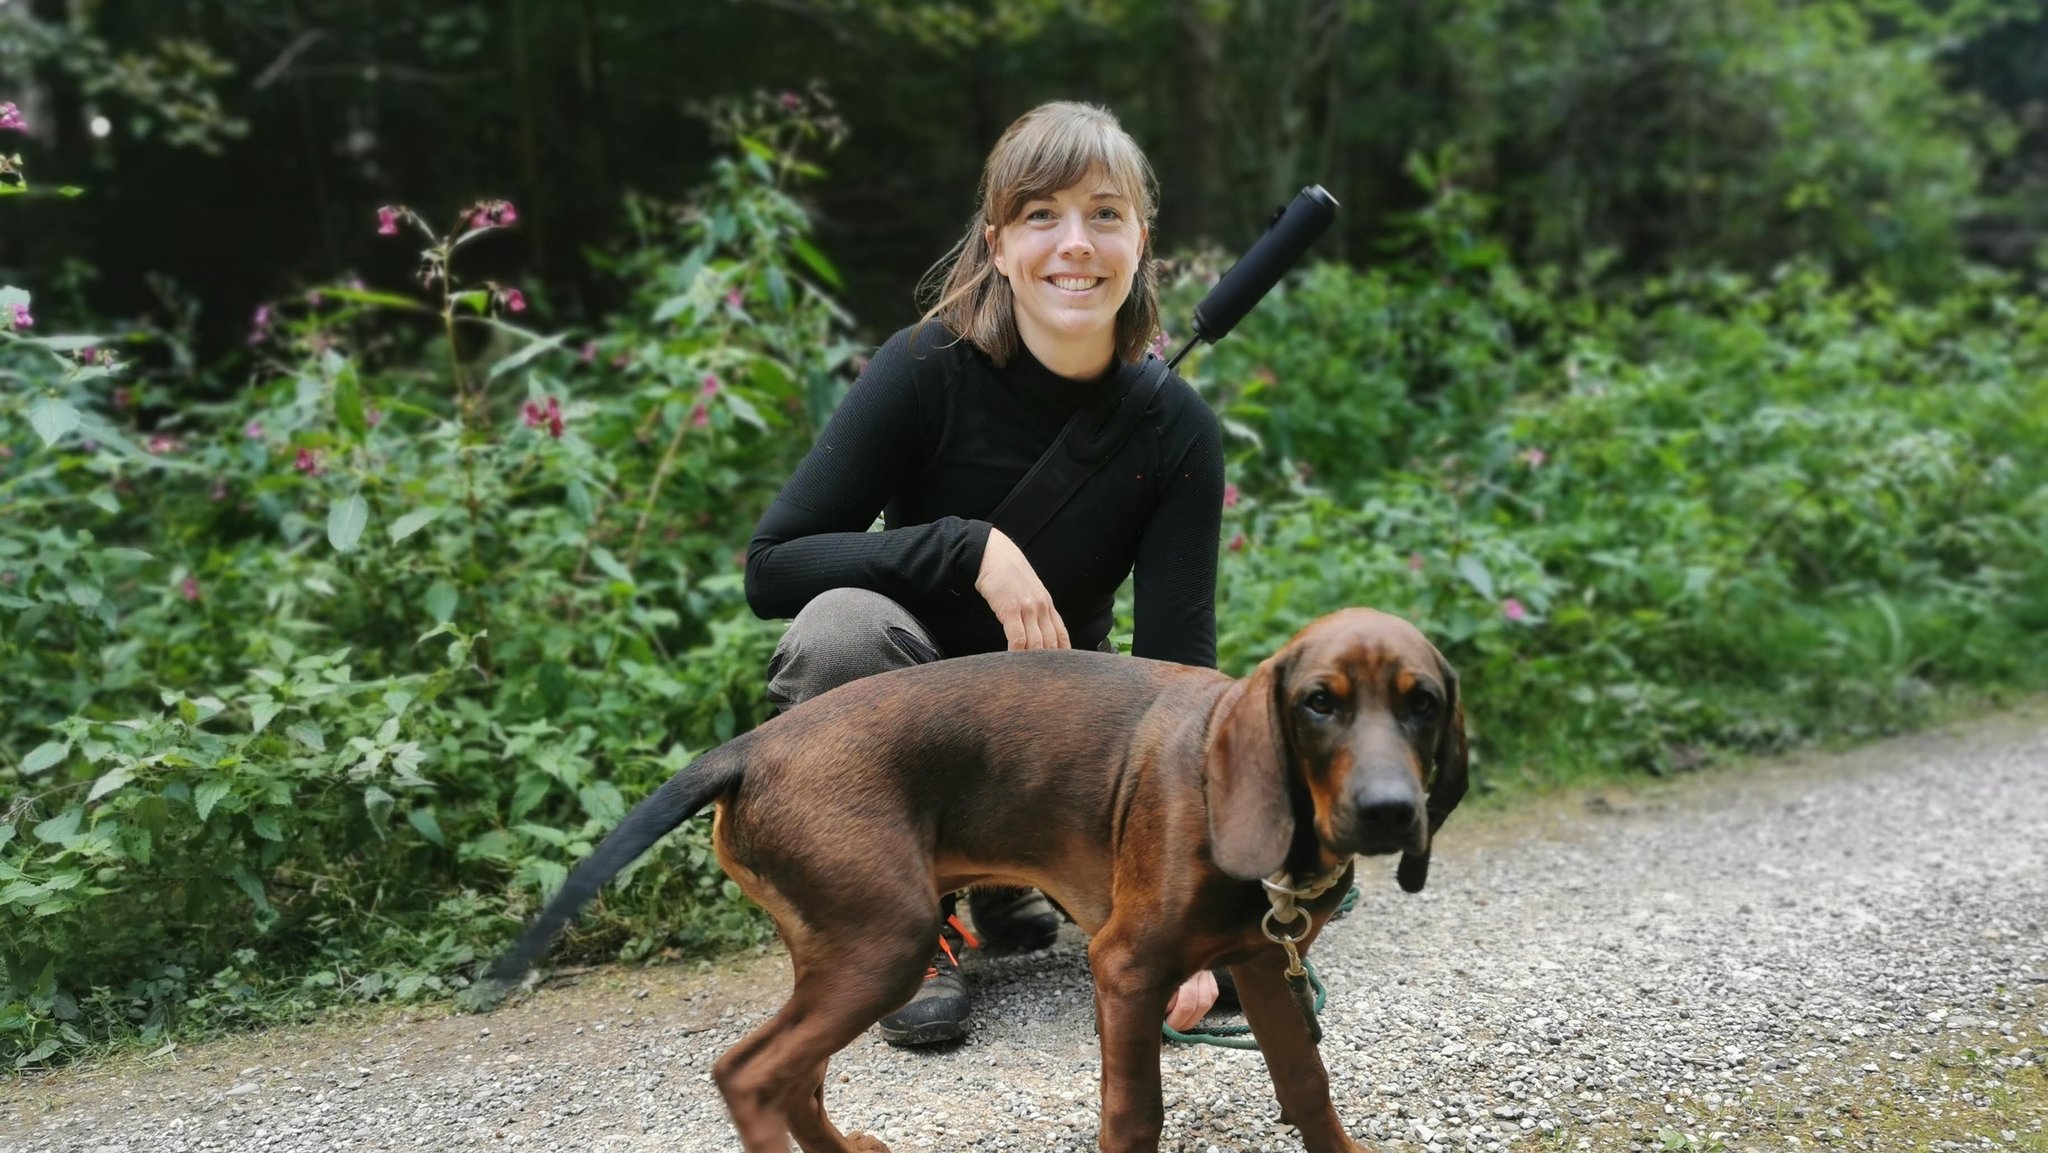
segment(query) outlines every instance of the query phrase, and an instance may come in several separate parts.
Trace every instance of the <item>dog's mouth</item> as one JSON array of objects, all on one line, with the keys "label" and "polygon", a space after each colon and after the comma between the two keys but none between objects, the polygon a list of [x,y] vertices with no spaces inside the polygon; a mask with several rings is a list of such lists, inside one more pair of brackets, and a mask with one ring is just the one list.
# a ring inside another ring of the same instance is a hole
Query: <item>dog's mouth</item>
[{"label": "dog's mouth", "polygon": [[1428,850],[1428,828],[1422,806],[1409,804],[1380,804],[1359,806],[1333,815],[1330,830],[1330,847],[1340,853],[1373,856],[1403,852],[1420,854]]}]

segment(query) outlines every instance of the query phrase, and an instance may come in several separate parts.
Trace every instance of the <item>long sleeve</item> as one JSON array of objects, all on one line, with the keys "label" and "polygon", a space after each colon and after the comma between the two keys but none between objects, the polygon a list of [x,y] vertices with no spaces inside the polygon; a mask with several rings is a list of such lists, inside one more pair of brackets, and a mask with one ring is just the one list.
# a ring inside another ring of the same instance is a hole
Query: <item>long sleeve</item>
[{"label": "long sleeve", "polygon": [[1135,563],[1133,652],[1137,656],[1209,668],[1216,667],[1215,591],[1224,476],[1220,426],[1212,411],[1198,402],[1183,408],[1183,418],[1195,424],[1179,461],[1171,462],[1166,492],[1140,537]]},{"label": "long sleeve", "polygon": [[918,474],[927,454],[920,386],[945,387],[945,364],[923,339],[915,352],[907,328],[882,346],[844,398],[811,449],[759,521],[748,550],[745,589],[749,605],[761,618],[792,617],[816,595],[836,587],[862,587],[903,601],[922,601],[946,593],[972,593],[990,527],[987,522],[946,515],[928,523],[876,532],[867,531],[890,500]]}]

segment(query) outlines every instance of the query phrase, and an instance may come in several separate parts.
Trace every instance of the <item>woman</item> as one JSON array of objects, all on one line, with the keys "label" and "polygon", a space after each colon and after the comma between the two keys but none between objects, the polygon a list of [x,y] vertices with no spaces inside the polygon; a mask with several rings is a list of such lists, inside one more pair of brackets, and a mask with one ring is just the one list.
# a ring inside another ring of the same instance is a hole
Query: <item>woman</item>
[{"label": "woman", "polygon": [[[1215,667],[1215,574],[1223,479],[1220,431],[1214,413],[1184,382],[1169,378],[1131,436],[1022,549],[988,519],[1078,410],[1145,352],[1159,326],[1149,239],[1156,201],[1150,164],[1109,112],[1062,101],[1035,108],[1009,127],[984,164],[978,216],[945,261],[938,300],[918,323],[892,336],[873,357],[758,525],[748,553],[745,590],[757,615],[795,618],[769,665],[769,700],[784,709],[858,677],[947,657],[1009,649],[1107,647],[1116,590],[1135,571],[1134,655]],[[969,1005],[957,964],[966,936],[949,900],[937,950],[920,994],[879,1026],[891,1044],[921,1044],[961,1037]],[[992,943],[1034,949],[1052,943],[1060,920],[1043,896],[1027,890],[976,890],[968,896],[974,923]],[[1214,982],[1204,973],[1176,996],[1169,1020],[1184,1029],[1215,1000]]]}]

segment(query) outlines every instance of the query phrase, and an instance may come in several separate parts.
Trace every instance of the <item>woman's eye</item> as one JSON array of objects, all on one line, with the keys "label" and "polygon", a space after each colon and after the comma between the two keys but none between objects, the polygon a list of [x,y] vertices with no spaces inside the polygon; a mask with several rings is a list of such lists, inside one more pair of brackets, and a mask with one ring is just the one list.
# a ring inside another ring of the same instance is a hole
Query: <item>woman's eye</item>
[{"label": "woman's eye", "polygon": [[1121,215],[1116,209],[1110,208],[1102,208],[1098,214],[1098,219],[1117,220],[1121,219]]}]

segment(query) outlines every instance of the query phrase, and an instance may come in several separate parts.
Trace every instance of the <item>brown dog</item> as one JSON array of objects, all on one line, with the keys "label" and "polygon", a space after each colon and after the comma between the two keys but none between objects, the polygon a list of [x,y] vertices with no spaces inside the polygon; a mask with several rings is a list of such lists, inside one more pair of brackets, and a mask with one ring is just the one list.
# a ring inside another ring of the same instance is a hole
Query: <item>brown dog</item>
[{"label": "brown dog", "polygon": [[1358,608],[1317,619],[1242,681],[1196,667],[1061,649],[963,657],[868,677],[818,697],[701,756],[628,814],[493,971],[500,981],[517,976],[589,897],[666,833],[715,800],[714,842],[725,872],[772,916],[794,964],[794,991],[782,1010],[715,1062],[714,1075],[747,1153],[785,1153],[791,1134],[806,1153],[886,1153],[872,1135],[844,1136],[824,1114],[827,1060],[916,992],[938,928],[940,895],[980,883],[1042,888],[1087,931],[1102,1055],[1100,1148],[1107,1151],[1156,1150],[1162,1124],[1161,1021],[1173,991],[1199,969],[1228,963],[1287,1120],[1315,1153],[1360,1151],[1335,1114],[1313,1033],[1290,985],[1287,937],[1304,952],[1347,891],[1353,855],[1403,852],[1399,880],[1410,892],[1422,887],[1433,833],[1466,789],[1466,749],[1456,675],[1418,630],[1396,617]]}]

